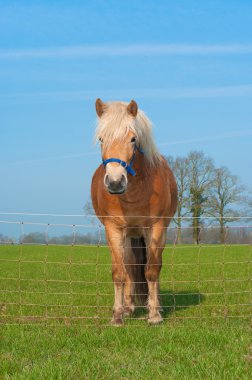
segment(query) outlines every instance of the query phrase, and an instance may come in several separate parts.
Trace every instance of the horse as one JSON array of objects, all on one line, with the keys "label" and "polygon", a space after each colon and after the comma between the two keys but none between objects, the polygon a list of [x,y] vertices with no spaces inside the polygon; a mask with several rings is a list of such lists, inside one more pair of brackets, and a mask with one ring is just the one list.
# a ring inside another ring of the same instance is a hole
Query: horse
[{"label": "horse", "polygon": [[96,141],[100,141],[101,147],[102,162],[93,175],[91,187],[91,195],[94,211],[105,228],[106,239],[110,250],[112,261],[112,277],[114,285],[114,300],[112,324],[118,326],[123,325],[124,317],[134,313],[136,302],[148,307],[148,322],[153,325],[162,322],[160,298],[159,293],[159,276],[162,265],[162,255],[166,242],[167,228],[176,211],[177,205],[177,185],[173,174],[166,161],[159,152],[152,137],[152,126],[150,121],[134,100],[128,103],[118,101],[112,102],[103,102],[98,98],[95,103],[98,120],[95,136]]}]

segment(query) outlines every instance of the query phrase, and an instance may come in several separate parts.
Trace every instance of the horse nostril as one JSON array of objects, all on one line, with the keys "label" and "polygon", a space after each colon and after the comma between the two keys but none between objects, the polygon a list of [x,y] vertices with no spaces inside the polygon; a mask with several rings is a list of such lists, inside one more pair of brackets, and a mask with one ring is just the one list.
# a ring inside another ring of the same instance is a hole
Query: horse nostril
[{"label": "horse nostril", "polygon": [[107,173],[104,178],[104,183],[106,187],[108,187],[110,183],[109,179],[109,175]]},{"label": "horse nostril", "polygon": [[122,186],[126,186],[127,184],[127,180],[125,175],[123,173],[121,180],[121,184]]}]

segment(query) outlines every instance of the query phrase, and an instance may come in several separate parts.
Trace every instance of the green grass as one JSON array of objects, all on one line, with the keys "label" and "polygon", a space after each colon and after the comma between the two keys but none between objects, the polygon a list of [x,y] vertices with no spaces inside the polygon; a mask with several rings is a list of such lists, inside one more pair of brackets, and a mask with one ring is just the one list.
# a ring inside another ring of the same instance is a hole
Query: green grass
[{"label": "green grass", "polygon": [[161,288],[164,322],[161,326],[148,326],[145,317],[146,311],[142,308],[138,308],[134,316],[125,320],[125,324],[121,329],[109,326],[113,301],[113,285],[111,281],[110,255],[107,248],[98,247],[42,246],[0,246],[0,270],[1,307],[0,318],[2,334],[1,350],[2,354],[0,378],[7,379],[168,379],[252,379],[252,350],[251,327],[252,303],[252,248],[248,246],[182,246],[178,247],[167,246],[163,255],[163,267],[161,277]]}]

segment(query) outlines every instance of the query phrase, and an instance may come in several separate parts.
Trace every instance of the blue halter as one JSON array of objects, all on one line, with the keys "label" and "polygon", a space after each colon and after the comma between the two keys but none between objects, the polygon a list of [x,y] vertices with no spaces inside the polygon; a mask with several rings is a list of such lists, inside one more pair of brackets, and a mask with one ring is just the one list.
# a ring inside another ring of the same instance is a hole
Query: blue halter
[{"label": "blue halter", "polygon": [[139,148],[139,147],[135,145],[134,147],[134,151],[133,156],[129,164],[126,162],[120,159],[116,158],[110,158],[106,160],[103,160],[102,162],[105,168],[108,163],[114,162],[118,163],[125,168],[127,172],[133,176],[137,175],[136,174],[136,173],[132,167],[135,157],[135,152],[136,148],[141,154],[144,154],[144,151]]}]

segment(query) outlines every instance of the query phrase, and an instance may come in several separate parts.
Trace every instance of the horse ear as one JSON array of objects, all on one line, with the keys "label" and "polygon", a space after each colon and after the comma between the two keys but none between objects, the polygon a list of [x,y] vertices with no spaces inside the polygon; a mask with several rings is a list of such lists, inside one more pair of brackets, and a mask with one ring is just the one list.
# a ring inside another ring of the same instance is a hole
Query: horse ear
[{"label": "horse ear", "polygon": [[101,117],[104,112],[106,106],[105,105],[100,98],[97,98],[95,104],[96,110],[98,117]]},{"label": "horse ear", "polygon": [[138,108],[137,103],[133,100],[131,100],[131,101],[127,107],[127,109],[128,113],[134,117],[137,115]]}]

